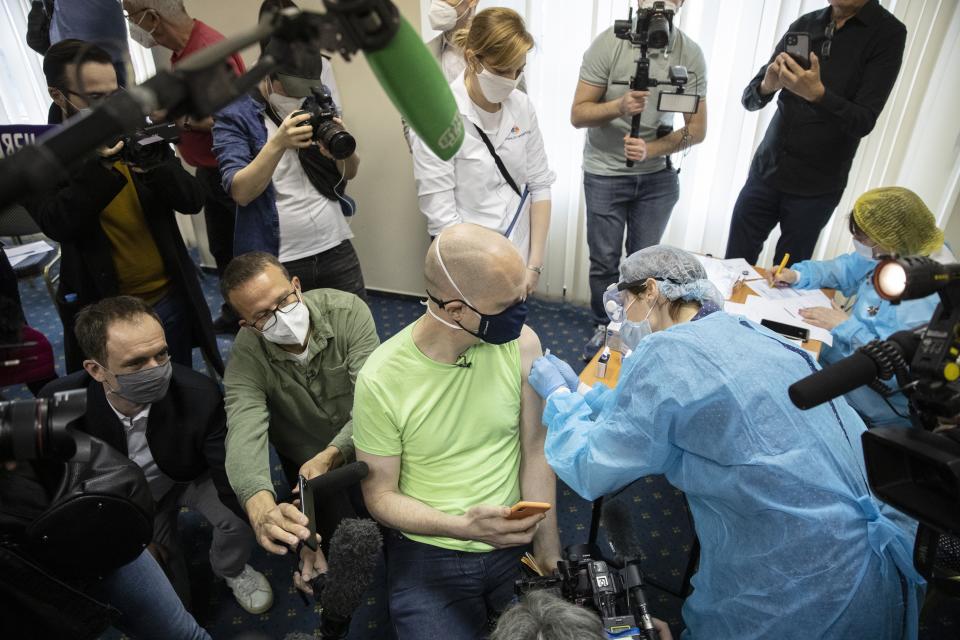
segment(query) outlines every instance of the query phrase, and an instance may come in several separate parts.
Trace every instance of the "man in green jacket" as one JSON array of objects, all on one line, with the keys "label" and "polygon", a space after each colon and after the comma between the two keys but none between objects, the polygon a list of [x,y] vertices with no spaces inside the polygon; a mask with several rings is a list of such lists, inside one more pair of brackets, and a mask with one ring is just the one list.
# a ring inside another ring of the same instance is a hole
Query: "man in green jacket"
[{"label": "man in green jacket", "polygon": [[231,484],[246,511],[259,543],[269,552],[281,554],[309,535],[305,518],[293,504],[278,504],[270,473],[268,441],[273,444],[281,460],[287,481],[295,486],[298,473],[309,479],[354,459],[351,410],[356,377],[369,354],[380,344],[368,306],[354,294],[328,289],[301,292],[299,278],[290,276],[274,255],[254,251],[232,259],[221,280],[222,295],[239,315],[241,328],[234,343],[224,379],[228,431],[226,439],[226,471]]}]

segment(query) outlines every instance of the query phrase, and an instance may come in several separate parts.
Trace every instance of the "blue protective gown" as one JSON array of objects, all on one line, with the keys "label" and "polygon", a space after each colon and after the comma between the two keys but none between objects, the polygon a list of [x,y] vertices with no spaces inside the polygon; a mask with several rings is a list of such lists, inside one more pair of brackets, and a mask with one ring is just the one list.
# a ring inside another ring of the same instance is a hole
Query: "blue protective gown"
[{"label": "blue protective gown", "polygon": [[[876,339],[885,339],[897,331],[916,328],[929,322],[940,298],[935,294],[922,299],[904,301],[896,306],[882,299],[873,287],[873,273],[878,262],[853,252],[828,261],[803,261],[790,267],[801,275],[794,287],[802,289],[834,288],[847,297],[857,293],[857,298],[849,319],[832,330],[834,344],[821,352],[821,363],[825,366],[850,355],[858,348]],[[869,427],[886,426],[911,426],[908,417],[907,398],[900,392],[887,399],[897,412],[878,394],[865,385],[847,394],[846,399],[861,415]],[[889,381],[888,386],[895,387],[895,381]]]},{"label": "blue protective gown", "polygon": [[546,459],[560,477],[580,495],[590,500],[614,491],[645,475],[664,474],[669,482],[686,493],[701,546],[700,567],[692,582],[694,591],[684,604],[685,639],[785,639],[796,638],[877,640],[916,638],[919,600],[924,583],[912,566],[912,521],[873,499],[868,489],[860,437],[865,424],[842,398],[808,411],[797,410],[787,396],[788,385],[818,369],[810,355],[749,320],[720,312],[648,336],[624,362],[616,389],[598,385],[586,395],[554,393],[546,401]]}]

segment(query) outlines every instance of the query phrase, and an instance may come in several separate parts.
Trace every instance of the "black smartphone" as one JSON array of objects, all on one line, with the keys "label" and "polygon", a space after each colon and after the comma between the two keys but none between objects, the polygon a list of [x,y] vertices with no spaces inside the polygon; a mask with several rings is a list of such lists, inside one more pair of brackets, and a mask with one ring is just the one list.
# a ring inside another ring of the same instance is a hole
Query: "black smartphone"
[{"label": "black smartphone", "polygon": [[785,36],[785,51],[799,64],[805,69],[809,69],[811,65],[810,60],[810,34],[805,32],[788,32]]},{"label": "black smartphone", "polygon": [[315,500],[313,491],[308,480],[304,476],[299,475],[298,482],[300,501],[300,510],[308,519],[308,528],[311,534],[303,543],[313,551],[317,551],[315,507]]},{"label": "black smartphone", "polygon": [[771,320],[763,319],[760,324],[786,337],[805,341],[809,339],[809,330],[805,328],[787,324]]}]

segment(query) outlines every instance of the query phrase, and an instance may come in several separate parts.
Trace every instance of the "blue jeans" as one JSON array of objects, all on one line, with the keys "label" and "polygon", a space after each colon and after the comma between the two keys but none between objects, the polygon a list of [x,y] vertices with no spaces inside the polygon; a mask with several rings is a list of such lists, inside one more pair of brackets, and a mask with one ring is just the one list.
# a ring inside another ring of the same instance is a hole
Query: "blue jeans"
[{"label": "blue jeans", "polygon": [[776,225],[780,225],[781,235],[777,243],[773,264],[779,264],[784,254],[789,252],[791,264],[811,258],[821,231],[830,218],[841,198],[843,190],[820,195],[808,196],[788,194],[769,186],[751,174],[740,193],[733,211],[725,255],[726,258],[744,258],[751,264],[756,264],[765,241]]},{"label": "blue jeans", "polygon": [[413,541],[394,531],[388,531],[386,537],[387,582],[390,614],[399,640],[481,640],[489,633],[488,621],[499,615],[513,599],[514,582],[520,575],[520,558],[528,547],[501,549],[483,553],[459,552]]},{"label": "blue jeans", "polygon": [[676,171],[668,168],[652,174],[638,175],[606,176],[584,173],[584,188],[587,219],[587,239],[590,261],[589,278],[591,293],[591,307],[596,324],[605,324],[609,321],[603,306],[602,296],[606,288],[617,280],[626,231],[626,255],[659,243],[674,207],[679,198],[679,183]]},{"label": "blue jeans", "polygon": [[119,610],[122,615],[115,626],[125,634],[139,640],[210,640],[210,636],[184,607],[160,566],[149,552],[145,550],[133,561],[119,568],[91,587],[91,595]]},{"label": "blue jeans", "polygon": [[192,357],[193,337],[193,315],[188,303],[183,295],[174,288],[158,302],[153,305],[153,309],[159,317],[163,326],[170,356],[172,361],[192,369],[193,363]]}]

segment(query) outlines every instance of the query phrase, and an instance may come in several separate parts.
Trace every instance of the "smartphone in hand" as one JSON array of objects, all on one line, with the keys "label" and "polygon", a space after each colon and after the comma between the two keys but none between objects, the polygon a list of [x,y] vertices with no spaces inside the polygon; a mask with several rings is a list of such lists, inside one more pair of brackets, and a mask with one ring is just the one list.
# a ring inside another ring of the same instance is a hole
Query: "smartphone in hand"
[{"label": "smartphone in hand", "polygon": [[520,501],[511,507],[511,512],[506,519],[513,520],[523,519],[539,513],[544,513],[551,509],[552,505],[548,503],[537,502]]},{"label": "smartphone in hand", "polygon": [[309,536],[304,542],[305,545],[315,552],[318,546],[316,535],[315,500],[314,495],[309,482],[303,475],[299,475],[298,482],[300,501],[300,510],[308,519],[307,526],[310,532]]},{"label": "smartphone in hand", "polygon": [[788,32],[785,36],[785,51],[799,64],[805,69],[810,69],[811,65],[810,58],[810,34],[805,32]]}]

